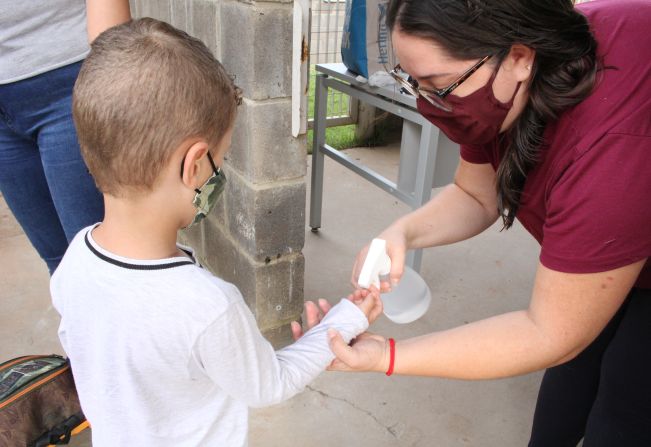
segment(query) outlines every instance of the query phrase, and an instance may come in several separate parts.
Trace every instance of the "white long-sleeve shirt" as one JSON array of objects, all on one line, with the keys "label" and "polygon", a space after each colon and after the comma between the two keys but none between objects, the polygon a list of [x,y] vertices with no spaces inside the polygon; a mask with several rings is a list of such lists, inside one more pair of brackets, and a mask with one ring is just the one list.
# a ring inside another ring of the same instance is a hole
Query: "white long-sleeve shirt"
[{"label": "white long-sleeve shirt", "polygon": [[90,226],[76,235],[51,281],[51,292],[54,305],[61,316],[59,338],[70,360],[82,408],[92,427],[93,446],[243,446],[247,444],[248,408],[275,404],[296,395],[335,358],[328,347],[326,330],[330,327],[337,329],[347,342],[369,326],[366,317],[354,304],[344,299],[327,314],[321,323],[292,345],[277,351],[261,335],[254,318],[236,287],[216,277],[198,265],[192,256],[150,261],[127,259],[108,252],[93,241]]}]

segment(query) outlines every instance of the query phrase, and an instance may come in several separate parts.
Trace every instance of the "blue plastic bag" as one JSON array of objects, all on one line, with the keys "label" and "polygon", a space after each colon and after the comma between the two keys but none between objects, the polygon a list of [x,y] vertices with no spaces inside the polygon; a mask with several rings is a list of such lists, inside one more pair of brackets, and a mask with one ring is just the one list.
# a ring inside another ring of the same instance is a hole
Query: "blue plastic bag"
[{"label": "blue plastic bag", "polygon": [[341,52],[343,62],[349,70],[368,79],[370,75],[378,71],[392,69],[396,62],[391,45],[389,29],[386,24],[386,15],[388,0],[347,0],[345,18],[342,41]]}]

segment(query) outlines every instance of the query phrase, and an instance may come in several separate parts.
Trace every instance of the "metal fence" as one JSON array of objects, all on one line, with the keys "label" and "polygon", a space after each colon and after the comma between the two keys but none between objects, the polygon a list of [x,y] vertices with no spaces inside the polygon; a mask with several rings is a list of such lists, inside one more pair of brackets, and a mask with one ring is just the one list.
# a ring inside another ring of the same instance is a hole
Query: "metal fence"
[{"label": "metal fence", "polygon": [[[310,82],[314,83],[314,65],[324,63],[341,63],[341,55],[340,51],[342,38],[346,4],[345,0],[311,0],[310,61]],[[330,90],[327,101],[327,126],[335,126],[355,123],[357,119],[357,102],[343,93]],[[312,115],[308,121],[309,127],[312,127]],[[313,103],[315,98],[311,97],[307,100]],[[310,95],[313,95],[313,89],[310,89]]]}]

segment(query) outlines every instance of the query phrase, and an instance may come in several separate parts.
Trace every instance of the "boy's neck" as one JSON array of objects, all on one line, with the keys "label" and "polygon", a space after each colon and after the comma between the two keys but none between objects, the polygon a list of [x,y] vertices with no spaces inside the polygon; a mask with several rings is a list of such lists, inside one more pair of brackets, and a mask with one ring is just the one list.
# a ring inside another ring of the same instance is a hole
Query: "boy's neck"
[{"label": "boy's neck", "polygon": [[92,233],[93,238],[101,247],[110,252],[123,257],[134,259],[149,260],[162,259],[184,255],[176,246],[178,226],[178,221],[156,205],[156,201],[151,201],[144,198],[138,200],[120,199],[105,195],[105,217],[103,221]]}]

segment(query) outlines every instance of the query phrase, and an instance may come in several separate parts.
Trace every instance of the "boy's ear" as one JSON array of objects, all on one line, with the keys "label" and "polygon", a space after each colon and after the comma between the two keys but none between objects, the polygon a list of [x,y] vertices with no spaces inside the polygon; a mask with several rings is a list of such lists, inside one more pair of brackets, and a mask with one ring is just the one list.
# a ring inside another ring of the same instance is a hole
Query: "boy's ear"
[{"label": "boy's ear", "polygon": [[199,187],[201,179],[199,178],[200,168],[199,160],[204,157],[205,157],[208,151],[208,143],[204,140],[200,140],[193,143],[192,144],[187,151],[183,160],[183,168],[182,181],[188,188],[195,189]]}]

